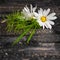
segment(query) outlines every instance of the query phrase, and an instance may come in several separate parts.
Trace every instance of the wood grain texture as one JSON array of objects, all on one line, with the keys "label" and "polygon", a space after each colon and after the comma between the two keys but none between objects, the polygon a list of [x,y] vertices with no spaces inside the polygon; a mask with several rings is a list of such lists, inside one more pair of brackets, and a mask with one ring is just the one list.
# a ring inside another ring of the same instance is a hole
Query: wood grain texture
[{"label": "wood grain texture", "polygon": [[[60,34],[53,33],[55,32],[52,30],[46,29],[44,30],[40,29],[42,30],[37,30],[35,34],[32,38],[31,41],[46,42],[48,43],[49,42],[60,42]],[[6,40],[4,41],[11,41],[11,42],[15,40],[20,34],[8,33],[2,33],[1,31],[1,35],[0,36],[1,36],[0,41],[2,38],[2,41]],[[24,41],[28,39],[26,38],[30,35],[28,33],[27,35],[23,37],[24,38],[20,40],[22,41],[23,40]],[[8,40],[8,39],[9,39],[10,40]]]},{"label": "wood grain texture", "polygon": [[[40,46],[36,46],[30,45],[31,46],[27,45],[19,45],[12,47],[8,47],[5,45],[2,47],[0,47],[1,48],[0,51],[0,59],[4,59],[7,60],[5,59],[10,59],[11,60],[12,59],[14,60],[18,59],[16,60],[23,59],[21,60],[25,59],[29,59],[27,60],[33,59],[31,60],[35,59],[34,60],[36,59],[41,60],[39,59],[44,59],[45,60],[46,59],[50,60],[48,59],[53,60],[51,59],[59,60],[60,58],[59,59],[60,55],[60,44],[56,43],[40,43]],[[6,57],[4,57],[4,56],[5,56]],[[2,57],[3,57],[3,58],[2,58]]]}]

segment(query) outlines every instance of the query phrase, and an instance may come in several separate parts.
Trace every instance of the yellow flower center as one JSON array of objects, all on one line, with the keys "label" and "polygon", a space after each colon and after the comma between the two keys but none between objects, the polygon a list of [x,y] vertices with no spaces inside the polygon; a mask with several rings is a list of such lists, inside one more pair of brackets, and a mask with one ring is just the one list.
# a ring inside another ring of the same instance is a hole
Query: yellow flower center
[{"label": "yellow flower center", "polygon": [[39,19],[43,22],[45,22],[46,21],[46,17],[44,16],[43,16]]}]

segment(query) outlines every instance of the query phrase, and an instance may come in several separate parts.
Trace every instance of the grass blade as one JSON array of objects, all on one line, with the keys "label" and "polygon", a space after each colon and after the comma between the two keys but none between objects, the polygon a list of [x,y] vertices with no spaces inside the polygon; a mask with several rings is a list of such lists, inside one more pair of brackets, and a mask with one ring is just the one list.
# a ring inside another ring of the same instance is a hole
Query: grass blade
[{"label": "grass blade", "polygon": [[31,27],[27,29],[16,39],[13,43],[13,45],[17,44],[22,38],[31,28]]},{"label": "grass blade", "polygon": [[27,40],[27,42],[28,44],[34,34],[35,32],[35,28],[31,33]]}]

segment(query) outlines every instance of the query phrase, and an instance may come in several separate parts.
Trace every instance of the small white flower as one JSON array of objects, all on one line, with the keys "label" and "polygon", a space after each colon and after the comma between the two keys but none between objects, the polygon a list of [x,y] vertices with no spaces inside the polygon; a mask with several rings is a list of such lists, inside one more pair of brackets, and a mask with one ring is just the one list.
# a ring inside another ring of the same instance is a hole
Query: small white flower
[{"label": "small white flower", "polygon": [[45,27],[51,29],[53,27],[50,25],[54,25],[54,23],[55,22],[51,21],[57,19],[56,15],[55,17],[56,13],[53,13],[49,14],[50,10],[49,7],[47,10],[43,10],[41,7],[39,11],[38,9],[38,13],[35,12],[34,14],[36,18],[38,23],[39,23],[39,25],[43,27],[44,30]]},{"label": "small white flower", "polygon": [[26,19],[34,18],[34,13],[37,7],[35,7],[33,8],[31,4],[30,6],[30,10],[26,5],[24,8],[22,12],[24,15]]}]

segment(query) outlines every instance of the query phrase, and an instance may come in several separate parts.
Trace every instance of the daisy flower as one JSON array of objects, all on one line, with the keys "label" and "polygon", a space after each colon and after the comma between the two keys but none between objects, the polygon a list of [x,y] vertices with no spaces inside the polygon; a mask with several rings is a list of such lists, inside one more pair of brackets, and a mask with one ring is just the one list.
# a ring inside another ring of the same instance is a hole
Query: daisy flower
[{"label": "daisy flower", "polygon": [[56,15],[55,17],[56,13],[53,13],[49,14],[50,10],[49,7],[47,10],[43,10],[41,7],[39,11],[38,9],[38,13],[35,12],[34,14],[36,18],[38,23],[39,23],[39,25],[43,27],[44,30],[45,27],[51,29],[53,27],[50,25],[54,25],[54,23],[55,22],[51,21],[57,19]]},{"label": "daisy flower", "polygon": [[34,7],[31,5],[30,6],[30,10],[26,5],[24,8],[22,12],[26,19],[34,19],[35,17],[34,18],[34,13],[37,7],[32,8]]}]

